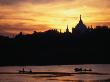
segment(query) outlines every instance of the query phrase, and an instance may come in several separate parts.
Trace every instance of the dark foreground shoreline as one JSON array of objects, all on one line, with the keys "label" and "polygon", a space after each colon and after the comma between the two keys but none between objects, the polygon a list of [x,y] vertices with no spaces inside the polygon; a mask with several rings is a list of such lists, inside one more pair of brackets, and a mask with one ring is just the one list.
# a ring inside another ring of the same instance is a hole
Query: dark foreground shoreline
[{"label": "dark foreground shoreline", "polygon": [[60,33],[57,31],[53,30],[49,30],[45,32],[39,33],[40,32],[35,32],[32,34],[23,35],[22,33],[19,34],[12,38],[1,36],[0,37],[0,66],[5,65],[5,66],[12,65],[21,65],[19,66],[26,65],[60,65],[79,64],[86,64],[84,63],[92,64],[90,63],[94,64],[98,63],[99,64],[109,63],[110,65],[110,57],[109,59],[110,52],[110,48],[109,50],[110,44],[110,28],[106,27],[99,27],[95,29],[88,29],[88,31],[83,33],[69,33],[71,32],[64,33]]}]

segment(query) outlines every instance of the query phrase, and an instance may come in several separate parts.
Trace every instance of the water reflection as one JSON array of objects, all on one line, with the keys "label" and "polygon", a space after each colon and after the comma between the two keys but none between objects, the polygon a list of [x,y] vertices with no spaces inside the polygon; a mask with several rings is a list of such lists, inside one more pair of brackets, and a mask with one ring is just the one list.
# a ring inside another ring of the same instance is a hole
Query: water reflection
[{"label": "water reflection", "polygon": [[[4,75],[0,75],[0,82],[110,82],[110,79],[96,80],[86,80],[88,79],[83,80],[77,79],[73,76],[60,76],[48,75],[44,75],[46,74],[41,75],[35,74],[37,75],[32,75],[22,74],[24,75],[20,74],[11,75],[9,74],[10,75],[2,74]],[[89,79],[91,79],[90,77]]]},{"label": "water reflection", "polygon": [[[110,82],[110,79],[96,80],[90,80],[88,79],[92,79],[90,78],[84,80],[80,80],[80,78],[76,78],[73,76],[61,76],[47,75],[37,75],[35,76],[31,76],[34,78],[39,82]],[[76,79],[77,79],[77,80],[76,81]]]},{"label": "water reflection", "polygon": [[110,80],[67,80],[69,79],[65,80],[53,79],[47,79],[49,80],[53,81],[51,80],[56,80],[56,82],[110,82]]},{"label": "water reflection", "polygon": [[[60,74],[58,73],[54,74],[56,73],[51,74],[49,73],[50,74],[0,74],[0,82],[110,82],[110,75],[105,75],[89,74],[74,74],[70,75],[66,74]],[[25,69],[26,70],[32,69],[32,71],[37,72],[61,72],[74,73],[74,68],[79,67],[84,68],[82,67],[87,68],[92,68],[94,72],[105,73],[110,73],[110,64],[106,65],[108,64],[104,65],[103,64],[99,65],[69,65],[53,66],[26,66]],[[14,66],[12,67],[0,67],[0,72],[14,72],[16,73],[18,69],[19,70],[23,68],[24,67]]]}]

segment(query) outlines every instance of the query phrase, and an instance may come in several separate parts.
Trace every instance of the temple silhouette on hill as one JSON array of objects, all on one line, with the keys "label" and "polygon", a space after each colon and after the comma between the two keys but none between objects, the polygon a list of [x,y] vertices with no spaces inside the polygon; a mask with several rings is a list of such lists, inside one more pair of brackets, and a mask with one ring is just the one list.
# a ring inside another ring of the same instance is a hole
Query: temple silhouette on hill
[{"label": "temple silhouette on hill", "polygon": [[[88,28],[87,27],[83,22],[81,15],[80,14],[80,19],[78,23],[75,27],[76,28],[72,28],[72,33],[83,33],[87,32]],[[69,30],[68,26],[67,24],[66,33],[70,33]]]},{"label": "temple silhouette on hill", "polygon": [[[108,54],[110,54],[109,48],[110,46],[110,28],[107,26],[96,26],[96,28],[87,28],[87,27],[83,22],[81,15],[78,23],[75,27],[76,28],[72,28],[72,34],[69,30],[68,24],[66,30],[63,34],[60,29],[60,33],[57,29],[51,29],[44,32],[37,32],[35,31],[31,34],[24,34],[21,32],[14,37],[12,38],[1,36],[0,37],[0,65],[41,65],[66,64],[73,64],[96,63],[110,63]],[[94,59],[99,60],[96,62],[94,62]],[[9,62],[4,62],[5,60]]]},{"label": "temple silhouette on hill", "polygon": [[80,18],[79,23],[74,27],[76,28],[72,28],[72,33],[76,32],[81,33],[83,33],[87,31],[87,27],[86,26],[83,22],[80,14]]}]

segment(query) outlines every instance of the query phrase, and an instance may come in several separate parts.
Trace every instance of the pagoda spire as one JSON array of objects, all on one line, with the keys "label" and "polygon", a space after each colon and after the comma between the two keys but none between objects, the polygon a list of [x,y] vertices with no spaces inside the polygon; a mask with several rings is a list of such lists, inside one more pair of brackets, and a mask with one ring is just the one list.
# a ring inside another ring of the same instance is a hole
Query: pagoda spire
[{"label": "pagoda spire", "polygon": [[81,13],[80,15],[80,20],[82,20]]},{"label": "pagoda spire", "polygon": [[78,19],[80,19],[78,24],[75,26],[75,30],[78,32],[82,33],[87,31],[87,27],[86,26],[83,22],[82,20],[82,16],[80,14],[80,18]]},{"label": "pagoda spire", "polygon": [[67,24],[67,28],[68,30],[68,26]]},{"label": "pagoda spire", "polygon": [[79,23],[82,23],[83,25],[82,16],[83,15],[80,15],[80,19]]},{"label": "pagoda spire", "polygon": [[66,31],[68,34],[69,31],[68,24],[67,27]]}]

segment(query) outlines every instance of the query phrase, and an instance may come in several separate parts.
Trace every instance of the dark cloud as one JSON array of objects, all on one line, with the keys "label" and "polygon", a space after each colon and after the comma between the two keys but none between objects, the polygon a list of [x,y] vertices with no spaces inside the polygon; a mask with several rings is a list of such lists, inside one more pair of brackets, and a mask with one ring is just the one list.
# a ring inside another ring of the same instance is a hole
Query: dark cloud
[{"label": "dark cloud", "polygon": [[[85,1],[79,0],[0,0],[0,5],[4,5],[9,6],[20,4],[25,3],[40,4],[44,4],[57,2],[57,3],[61,2],[63,5],[63,2],[71,2],[71,3],[78,2],[80,4],[86,5],[89,6],[93,6],[98,7],[96,6],[100,6],[104,7],[102,6],[106,7],[110,7],[110,3],[109,5],[110,1],[110,0],[83,0]],[[65,4],[66,3],[64,3],[64,4]],[[89,4],[88,5],[88,3],[89,3]]]},{"label": "dark cloud", "polygon": [[17,5],[15,4],[25,3],[29,3],[27,2],[32,3],[45,3],[54,1],[56,0],[0,0],[0,4],[3,5],[15,5],[13,4]]},{"label": "dark cloud", "polygon": [[24,0],[0,0],[0,4],[3,5],[10,5],[17,4],[23,1]]},{"label": "dark cloud", "polygon": [[38,4],[43,3],[49,3],[53,2],[51,3],[56,2],[69,1],[76,1],[74,0],[0,0],[0,5],[15,5],[13,4],[17,5],[15,4],[28,3],[40,3]]}]

